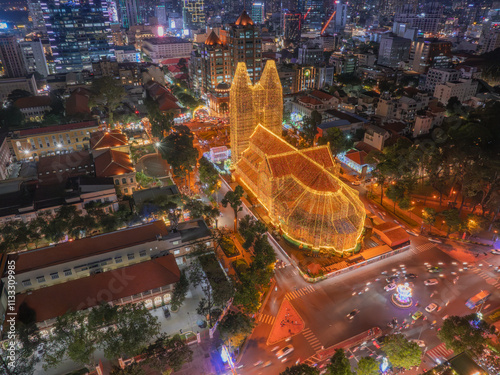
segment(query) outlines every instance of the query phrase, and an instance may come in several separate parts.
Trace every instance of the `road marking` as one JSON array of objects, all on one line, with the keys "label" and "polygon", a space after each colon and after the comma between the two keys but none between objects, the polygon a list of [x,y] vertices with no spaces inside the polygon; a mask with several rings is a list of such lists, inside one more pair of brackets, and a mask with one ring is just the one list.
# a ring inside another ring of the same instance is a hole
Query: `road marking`
[{"label": "road marking", "polygon": [[257,319],[257,321],[267,324],[273,325],[272,324],[274,323],[275,319],[275,317],[267,314],[258,314]]},{"label": "road marking", "polygon": [[411,250],[416,254],[429,250],[434,247],[435,247],[435,245],[431,243],[427,243],[420,245],[416,247],[412,247],[412,249]]},{"label": "road marking", "polygon": [[495,286],[495,288],[500,289],[500,284],[497,279],[498,278],[492,277],[484,270],[477,268],[473,268],[472,271],[474,272],[483,279],[489,284]]},{"label": "road marking", "polygon": [[441,343],[441,344],[430,350],[425,353],[435,362],[437,362],[438,358],[442,363],[442,358],[447,359],[452,356],[454,352],[451,350],[447,349],[444,343]]},{"label": "road marking", "polygon": [[291,300],[304,296],[315,291],[315,288],[312,286],[308,286],[298,290],[294,290],[296,291],[286,293],[285,297],[286,299]]},{"label": "road marking", "polygon": [[314,351],[318,351],[322,346],[320,342],[312,331],[308,328],[307,328],[302,331],[302,334],[308,343],[310,344]]}]

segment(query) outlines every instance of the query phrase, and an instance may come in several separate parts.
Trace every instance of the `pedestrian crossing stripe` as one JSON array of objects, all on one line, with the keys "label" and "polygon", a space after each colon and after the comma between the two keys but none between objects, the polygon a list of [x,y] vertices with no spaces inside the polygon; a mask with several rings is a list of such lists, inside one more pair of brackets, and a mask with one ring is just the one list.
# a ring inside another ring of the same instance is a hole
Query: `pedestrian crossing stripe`
[{"label": "pedestrian crossing stripe", "polygon": [[414,253],[420,253],[428,250],[434,247],[435,247],[435,245],[431,243],[425,243],[427,244],[420,245],[412,249]]},{"label": "pedestrian crossing stripe", "polygon": [[310,344],[314,351],[318,351],[322,346],[320,342],[314,334],[309,328],[306,328],[302,333],[307,342]]},{"label": "pedestrian crossing stripe", "polygon": [[275,319],[275,317],[267,314],[259,314],[257,317],[257,321],[263,323],[272,325],[274,323]]},{"label": "pedestrian crossing stripe", "polygon": [[286,293],[285,298],[289,300],[292,300],[303,296],[310,293],[314,292],[315,288],[312,286],[309,286],[305,287],[295,291]]},{"label": "pedestrian crossing stripe", "polygon": [[428,351],[427,352],[426,354],[435,362],[438,360],[442,362],[442,358],[446,359],[453,355],[453,351],[449,349],[447,349],[444,343],[443,343]]}]

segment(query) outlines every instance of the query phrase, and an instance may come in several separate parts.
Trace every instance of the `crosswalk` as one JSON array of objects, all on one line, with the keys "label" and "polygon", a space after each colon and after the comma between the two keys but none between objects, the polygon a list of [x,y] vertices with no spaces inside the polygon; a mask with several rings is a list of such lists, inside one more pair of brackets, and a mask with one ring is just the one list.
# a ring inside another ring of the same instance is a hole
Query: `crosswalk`
[{"label": "crosswalk", "polygon": [[285,298],[289,300],[291,300],[301,297],[310,293],[314,292],[315,288],[311,285],[297,290],[294,290],[296,291],[286,293]]},{"label": "crosswalk", "polygon": [[310,329],[311,328],[305,328],[302,332],[303,335],[307,342],[310,344],[314,351],[318,351],[322,346],[320,342],[315,335]]},{"label": "crosswalk", "polygon": [[430,350],[428,350],[426,354],[435,362],[438,363],[443,362],[443,359],[447,359],[452,356],[454,352],[451,350],[446,348],[445,344],[441,342],[441,344]]},{"label": "crosswalk", "polygon": [[274,322],[276,318],[276,317],[266,314],[265,314],[262,313],[257,315],[256,320],[263,323],[272,325]]},{"label": "crosswalk", "polygon": [[420,245],[412,248],[411,250],[416,254],[421,253],[425,251],[429,250],[434,247],[435,247],[435,244],[430,243],[427,243]]},{"label": "crosswalk", "polygon": [[473,269],[472,267],[472,271],[482,278],[489,284],[493,286],[497,289],[500,289],[500,281],[495,277],[490,276],[486,271],[478,267],[474,267]]}]

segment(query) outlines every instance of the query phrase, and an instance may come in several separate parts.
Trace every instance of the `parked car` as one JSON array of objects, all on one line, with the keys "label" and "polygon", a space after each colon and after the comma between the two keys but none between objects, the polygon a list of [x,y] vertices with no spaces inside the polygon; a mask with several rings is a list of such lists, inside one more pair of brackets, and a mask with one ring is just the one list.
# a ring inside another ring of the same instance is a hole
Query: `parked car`
[{"label": "parked car", "polygon": [[429,279],[424,281],[424,285],[429,286],[433,285],[437,285],[438,284],[438,280],[436,279]]},{"label": "parked car", "polygon": [[163,309],[163,311],[165,318],[169,318],[171,315],[169,310],[167,306],[164,306]]},{"label": "parked car", "polygon": [[431,242],[442,244],[442,241],[441,240],[437,238],[430,237],[427,239]]},{"label": "parked car", "polygon": [[500,250],[495,249],[491,249],[491,253],[496,255],[500,255]]},{"label": "parked car", "polygon": [[292,345],[288,345],[278,351],[276,353],[277,358],[280,359],[285,356],[293,352],[294,351],[294,347]]},{"label": "parked car", "polygon": [[389,291],[393,290],[398,286],[394,283],[389,283],[391,284],[386,285],[384,288],[385,291]]},{"label": "parked car", "polygon": [[438,308],[437,304],[433,303],[429,304],[425,309],[428,313],[432,312]]},{"label": "parked car", "polygon": [[359,310],[357,309],[355,309],[345,316],[350,320],[352,320],[359,312]]}]

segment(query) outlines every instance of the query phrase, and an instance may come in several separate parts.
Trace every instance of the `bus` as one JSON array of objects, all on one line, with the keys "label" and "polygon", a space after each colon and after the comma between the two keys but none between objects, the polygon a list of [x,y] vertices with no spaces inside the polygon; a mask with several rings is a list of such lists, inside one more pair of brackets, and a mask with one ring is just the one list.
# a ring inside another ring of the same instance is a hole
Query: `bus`
[{"label": "bus", "polygon": [[479,293],[467,300],[466,305],[469,309],[473,309],[482,304],[488,299],[491,294],[490,292],[486,291],[481,291]]}]

